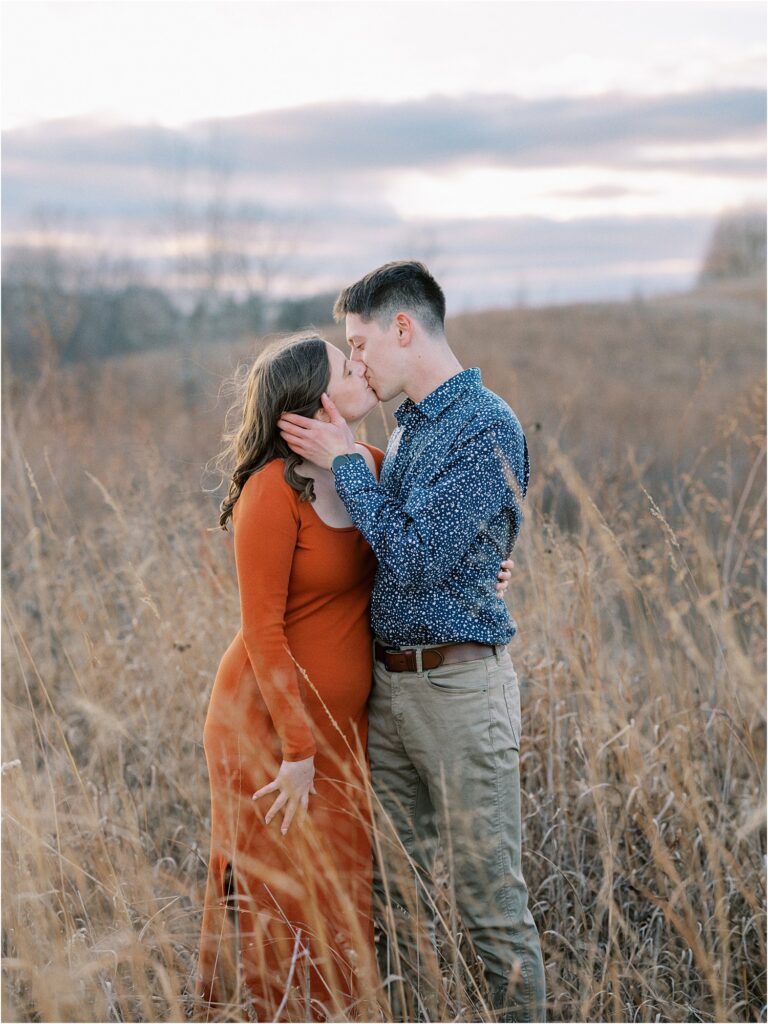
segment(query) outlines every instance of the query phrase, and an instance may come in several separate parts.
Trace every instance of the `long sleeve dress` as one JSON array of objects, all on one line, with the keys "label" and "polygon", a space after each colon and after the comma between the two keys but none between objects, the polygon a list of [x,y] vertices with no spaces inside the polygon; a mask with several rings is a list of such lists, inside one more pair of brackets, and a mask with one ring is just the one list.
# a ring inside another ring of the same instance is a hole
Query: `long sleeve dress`
[{"label": "long sleeve dress", "polygon": [[[328,526],[284,479],[284,461],[276,458],[247,478],[233,510],[234,543],[242,626],[222,657],[213,686],[203,734],[211,793],[211,839],[195,993],[208,1014],[228,999],[249,1000],[258,1019],[299,1020],[331,1018],[370,990],[374,976],[371,900],[371,817],[367,786],[367,702],[372,680],[372,640],[368,610],[377,560],[357,528]],[[266,826],[263,820],[277,793],[252,801],[251,794],[276,777],[282,759],[294,761],[315,757],[315,788],[303,826],[295,818],[284,837],[281,833],[282,811]],[[370,446],[378,472],[384,453]]]}]

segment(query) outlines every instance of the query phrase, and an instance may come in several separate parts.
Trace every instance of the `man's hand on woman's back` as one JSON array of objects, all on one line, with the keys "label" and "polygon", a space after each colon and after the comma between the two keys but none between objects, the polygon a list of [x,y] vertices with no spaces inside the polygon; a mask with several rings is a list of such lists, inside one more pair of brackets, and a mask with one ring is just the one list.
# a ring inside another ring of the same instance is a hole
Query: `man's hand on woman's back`
[{"label": "man's hand on woman's back", "polygon": [[501,568],[497,576],[496,591],[497,597],[503,598],[509,585],[509,581],[511,578],[511,569],[514,565],[514,560],[508,559],[501,562]]}]

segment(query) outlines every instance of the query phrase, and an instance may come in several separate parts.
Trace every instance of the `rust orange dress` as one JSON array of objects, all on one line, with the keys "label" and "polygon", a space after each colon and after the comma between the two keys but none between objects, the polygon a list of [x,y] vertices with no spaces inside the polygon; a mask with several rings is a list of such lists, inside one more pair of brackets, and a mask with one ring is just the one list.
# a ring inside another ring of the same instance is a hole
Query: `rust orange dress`
[{"label": "rust orange dress", "polygon": [[[258,1021],[331,1019],[357,1002],[361,1010],[375,978],[371,905],[371,845],[366,752],[367,724],[366,703],[373,678],[369,604],[377,560],[356,527],[329,527],[283,478],[284,460],[274,459],[248,478],[233,509],[234,543],[242,626],[223,656],[215,678],[204,728],[204,747],[211,789],[211,839],[195,993],[209,1020],[227,1000],[249,1001]],[[281,833],[282,811],[266,826],[263,818],[277,795],[273,792],[254,802],[251,794],[276,777],[282,759],[295,761],[315,757],[315,789],[304,824],[293,821],[284,837]],[[370,446],[378,472],[384,453]]]}]

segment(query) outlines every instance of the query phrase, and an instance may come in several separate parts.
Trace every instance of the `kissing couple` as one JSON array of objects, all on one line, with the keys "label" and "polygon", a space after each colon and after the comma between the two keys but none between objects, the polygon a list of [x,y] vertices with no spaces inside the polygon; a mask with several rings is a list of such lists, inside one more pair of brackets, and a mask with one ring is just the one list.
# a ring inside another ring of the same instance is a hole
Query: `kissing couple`
[{"label": "kissing couple", "polygon": [[[438,1020],[446,1005],[441,973],[448,961],[461,960],[477,1005],[495,1021],[545,1021],[545,977],[540,943],[521,867],[520,777],[521,706],[518,679],[507,646],[518,629],[503,600],[529,478],[528,442],[510,405],[483,384],[479,368],[463,368],[446,340],[444,291],[421,262],[396,261],[374,270],[341,292],[332,312],[345,323],[348,355],[312,332],[281,339],[259,353],[244,382],[236,429],[226,435],[230,481],[218,524],[232,523],[242,626],[219,662],[205,722],[204,745],[211,790],[211,842],[195,993],[204,1020],[233,999],[247,999],[257,1020]],[[355,440],[355,431],[375,406],[403,394],[386,452]],[[446,901],[459,914],[473,954],[457,933],[456,913],[445,913]]]}]

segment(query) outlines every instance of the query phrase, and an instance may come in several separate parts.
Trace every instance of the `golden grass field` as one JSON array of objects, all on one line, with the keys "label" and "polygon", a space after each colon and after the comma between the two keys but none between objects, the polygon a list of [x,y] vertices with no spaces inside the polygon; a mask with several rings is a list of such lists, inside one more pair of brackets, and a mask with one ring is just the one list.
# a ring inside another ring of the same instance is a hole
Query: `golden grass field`
[{"label": "golden grass field", "polygon": [[[759,282],[636,302],[488,312],[451,319],[447,333],[464,365],[480,365],[485,383],[509,401],[527,432],[532,477],[508,600],[520,630],[510,647],[522,695],[523,866],[547,967],[550,1021],[759,1021],[766,1015],[765,810],[765,288]],[[260,344],[244,342],[149,353],[63,369],[51,366],[34,382],[3,371],[3,603],[2,808],[3,1021],[181,1021],[190,1015],[210,831],[209,793],[201,735],[218,661],[240,625],[231,535],[217,530],[218,478],[204,468],[218,450],[227,401],[221,381]],[[447,980],[441,1012],[446,1020],[490,1019],[459,975]],[[381,444],[392,421],[392,405],[368,418],[367,440]],[[248,1020],[237,1003],[222,1020]],[[342,343],[337,325],[326,336]]]}]

